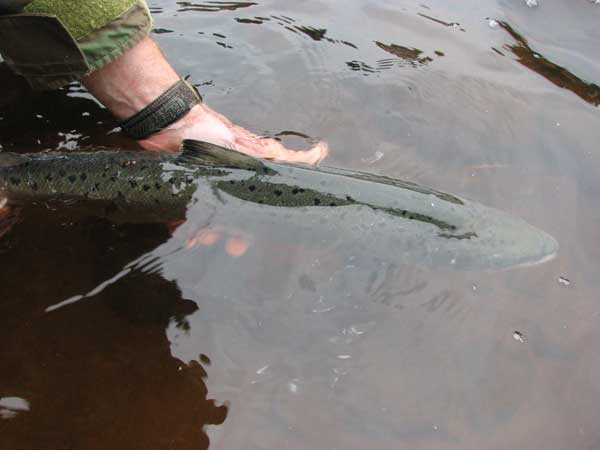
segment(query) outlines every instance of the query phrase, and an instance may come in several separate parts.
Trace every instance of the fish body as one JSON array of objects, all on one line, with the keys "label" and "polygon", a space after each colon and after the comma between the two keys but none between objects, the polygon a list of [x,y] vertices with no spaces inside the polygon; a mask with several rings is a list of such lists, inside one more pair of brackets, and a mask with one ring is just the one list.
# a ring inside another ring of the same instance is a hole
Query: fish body
[{"label": "fish body", "polygon": [[91,206],[96,214],[128,222],[167,221],[184,217],[189,208],[202,208],[208,197],[218,200],[219,208],[248,212],[248,218],[273,216],[285,211],[281,228],[292,230],[305,227],[318,238],[320,233],[348,237],[367,248],[378,247],[396,255],[398,259],[432,267],[453,267],[463,269],[498,269],[544,261],[554,256],[559,246],[551,236],[515,217],[470,201],[408,182],[351,171],[259,160],[225,148],[196,141],[185,141],[181,154],[156,152],[108,151],[73,153],[22,154],[0,153],[0,197],[6,197],[9,204],[24,206],[49,202],[86,204]]}]

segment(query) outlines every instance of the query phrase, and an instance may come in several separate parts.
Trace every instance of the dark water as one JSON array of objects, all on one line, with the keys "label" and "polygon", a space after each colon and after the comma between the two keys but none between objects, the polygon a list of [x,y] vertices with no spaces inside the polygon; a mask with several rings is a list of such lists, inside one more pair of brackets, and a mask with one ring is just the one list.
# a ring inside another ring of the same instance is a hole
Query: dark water
[{"label": "dark water", "polygon": [[[514,213],[555,236],[562,247],[558,257],[547,264],[497,273],[430,272],[394,262],[394,254],[354,255],[342,236],[334,243],[312,242],[309,237],[269,240],[272,230],[248,231],[248,217],[231,216],[210,224],[222,233],[216,246],[174,252],[181,237],[161,225],[116,225],[90,218],[76,220],[59,210],[27,216],[0,244],[0,449],[499,449],[595,449],[600,447],[600,349],[600,161],[597,154],[600,134],[600,6],[585,0],[542,0],[538,8],[527,8],[523,1],[436,1],[178,2],[151,1],[156,22],[154,35],[178,70],[200,86],[207,102],[237,123],[300,147],[315,137],[329,141],[333,152],[327,164],[407,179]],[[0,114],[0,141],[3,152],[131,144],[116,131],[111,117],[75,85],[62,91],[20,101]],[[224,253],[225,239],[240,236],[249,240],[250,250],[238,259]],[[64,301],[92,292],[80,301]]]}]

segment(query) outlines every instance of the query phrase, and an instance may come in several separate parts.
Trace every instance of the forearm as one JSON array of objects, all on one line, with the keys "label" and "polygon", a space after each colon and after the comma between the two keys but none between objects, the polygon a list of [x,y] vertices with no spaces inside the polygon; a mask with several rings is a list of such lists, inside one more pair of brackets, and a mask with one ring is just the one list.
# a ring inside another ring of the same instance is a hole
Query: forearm
[{"label": "forearm", "polygon": [[180,79],[177,74],[164,57],[158,46],[150,38],[146,38],[114,61],[87,76],[82,79],[83,85],[121,121],[137,113]]}]

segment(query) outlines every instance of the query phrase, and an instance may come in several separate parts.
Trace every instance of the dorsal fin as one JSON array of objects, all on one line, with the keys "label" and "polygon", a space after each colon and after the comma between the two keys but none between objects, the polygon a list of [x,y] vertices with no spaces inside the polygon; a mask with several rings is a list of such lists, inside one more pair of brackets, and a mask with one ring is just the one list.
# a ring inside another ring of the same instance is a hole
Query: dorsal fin
[{"label": "dorsal fin", "polygon": [[179,158],[189,161],[194,161],[218,167],[224,167],[257,170],[265,168],[264,164],[259,160],[243,153],[213,144],[197,140],[185,139],[181,146],[181,153]]}]

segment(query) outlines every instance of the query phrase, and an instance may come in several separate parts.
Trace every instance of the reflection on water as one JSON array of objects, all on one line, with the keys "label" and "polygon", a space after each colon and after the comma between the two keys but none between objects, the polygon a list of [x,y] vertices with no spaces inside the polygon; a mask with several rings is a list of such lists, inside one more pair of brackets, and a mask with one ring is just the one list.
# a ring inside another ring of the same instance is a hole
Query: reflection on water
[{"label": "reflection on water", "polygon": [[[383,50],[399,58],[398,62],[402,65],[409,65],[416,67],[420,65],[424,65],[432,61],[432,58],[428,57],[421,57],[423,51],[415,48],[409,48],[394,44],[387,45],[380,42],[375,42],[376,45]],[[380,66],[386,63],[391,63],[395,60],[381,60],[377,62]]]},{"label": "reflection on water", "polygon": [[[238,123],[293,143],[314,136],[328,140],[333,150],[328,165],[369,171],[456,193],[520,216],[558,238],[562,252],[549,264],[503,272],[470,274],[434,272],[398,263],[389,254],[359,253],[340,236],[323,241],[264,224],[260,234],[247,233],[250,218],[238,211],[206,223],[193,216],[172,235],[164,226],[118,225],[46,211],[26,217],[0,244],[0,449],[198,449],[445,449],[596,449],[600,440],[596,417],[600,396],[598,305],[600,164],[595,156],[599,126],[597,86],[587,80],[600,80],[597,51],[599,8],[590,2],[545,2],[533,9],[512,1],[414,2],[175,2],[150,1],[156,28],[175,32],[152,34],[179,70],[200,86],[207,102]],[[98,145],[129,147],[134,144],[115,130],[116,122],[77,85],[30,99],[21,96],[22,85],[3,81],[0,102],[14,104],[0,112],[1,149],[22,152]],[[185,249],[186,234],[206,225],[217,231],[213,244]],[[247,253],[235,259],[226,254],[227,241],[241,236],[250,244]],[[49,312],[46,308],[90,291],[96,293]],[[506,32],[489,26],[486,17],[494,17]]]},{"label": "reflection on water", "polygon": [[[189,364],[172,358],[164,330],[171,325],[185,332],[189,328],[185,318],[197,310],[196,304],[184,299],[175,283],[166,280],[158,273],[135,272],[118,284],[112,285],[85,305],[74,305],[57,313],[43,314],[44,307],[69,293],[94,284],[142,251],[155,247],[166,238],[166,229],[154,226],[114,226],[105,222],[89,221],[71,224],[36,216],[26,218],[17,229],[1,242],[0,255],[9,265],[3,264],[2,302],[0,306],[3,319],[0,335],[3,347],[0,357],[2,369],[0,396],[26,398],[28,408],[1,424],[2,436],[1,448],[121,448],[125,449],[162,448],[200,449],[209,447],[209,440],[202,427],[207,424],[222,424],[228,409],[208,399],[205,383],[206,371],[198,362]],[[27,287],[18,281],[21,268],[31,266],[32,261],[63,261],[61,265],[45,264],[45,269],[30,273]]]},{"label": "reflection on water", "polygon": [[109,112],[88,96],[77,82],[56,91],[48,92],[41,96],[35,95],[24,86],[22,90],[18,89],[20,80],[15,80],[2,70],[4,66],[0,64],[0,83],[7,88],[7,93],[18,92],[19,102],[10,102],[0,113],[0,130],[2,150],[22,152],[51,149],[59,150],[74,150],[91,144],[103,146],[126,146],[134,149],[136,144],[119,133],[111,133],[117,126]]},{"label": "reflection on water", "polygon": [[[363,62],[354,60],[345,63],[353,71],[362,71],[364,75],[376,73],[396,67],[406,67],[415,68],[426,65],[433,61],[432,57],[426,56],[421,56],[424,52],[419,49],[406,47],[392,43],[386,44],[375,40],[375,45],[382,50],[392,55],[396,56],[396,58],[390,58],[378,59],[373,66]],[[438,56],[444,56],[443,52],[437,50],[433,52]]]},{"label": "reflection on water", "polygon": [[499,25],[509,33],[518,43],[504,46],[512,51],[518,58],[518,62],[539,74],[557,86],[561,88],[569,90],[585,101],[595,106],[600,105],[600,86],[585,81],[573,74],[569,70],[550,61],[540,54],[531,49],[527,41],[522,35],[518,33],[506,22],[500,21]]},{"label": "reflection on water", "polygon": [[235,19],[238,23],[247,24],[261,24],[273,20],[279,25],[284,27],[283,28],[296,34],[302,34],[315,41],[325,41],[331,43],[341,43],[350,47],[357,49],[356,45],[350,42],[343,40],[333,39],[327,36],[327,30],[304,25],[292,25],[297,22],[292,18],[284,16],[277,16],[263,17],[257,16],[253,18],[240,18],[236,17]]},{"label": "reflection on water", "polygon": [[434,22],[445,26],[455,28],[459,26],[460,26],[460,24],[455,22],[447,22],[430,16],[422,13],[418,13],[418,15]]},{"label": "reflection on water", "polygon": [[176,2],[179,7],[178,11],[183,12],[187,11],[208,12],[233,11],[241,8],[245,8],[257,5],[257,3],[251,2],[236,2],[214,1],[203,2],[205,3],[183,2]]}]

